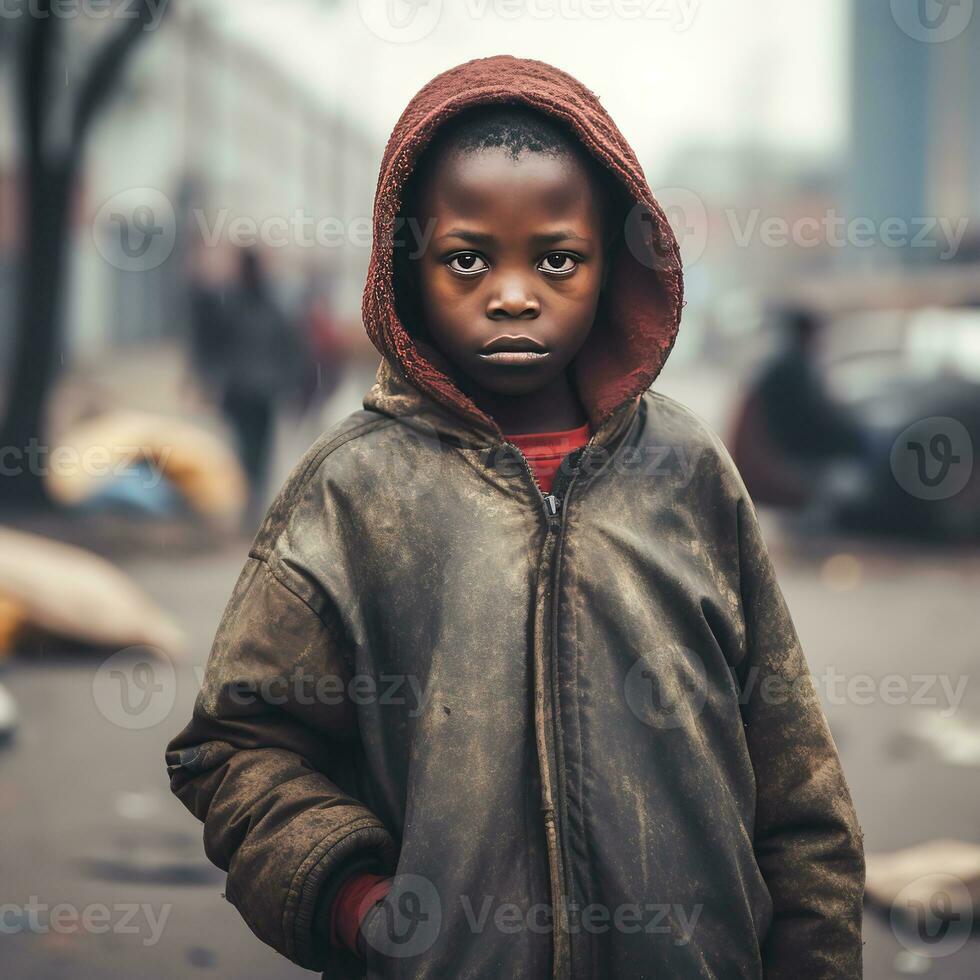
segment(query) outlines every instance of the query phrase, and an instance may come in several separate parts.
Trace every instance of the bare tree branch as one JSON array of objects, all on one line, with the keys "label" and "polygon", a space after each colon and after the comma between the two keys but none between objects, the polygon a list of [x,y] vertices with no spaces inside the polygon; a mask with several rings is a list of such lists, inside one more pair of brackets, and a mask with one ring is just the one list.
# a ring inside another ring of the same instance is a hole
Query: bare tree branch
[{"label": "bare tree branch", "polygon": [[[155,4],[142,0],[137,8],[126,22],[96,55],[94,62],[83,83],[72,122],[72,134],[69,152],[72,157],[79,153],[89,126],[107,93],[117,81],[126,61],[143,31],[153,22]],[[165,11],[168,5],[165,1],[161,10]]]}]

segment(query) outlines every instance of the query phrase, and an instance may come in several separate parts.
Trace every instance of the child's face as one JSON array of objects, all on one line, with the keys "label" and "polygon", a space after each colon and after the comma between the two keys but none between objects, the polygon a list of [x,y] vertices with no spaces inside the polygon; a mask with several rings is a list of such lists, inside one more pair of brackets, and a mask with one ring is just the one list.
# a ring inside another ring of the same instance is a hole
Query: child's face
[{"label": "child's face", "polygon": [[[604,278],[603,224],[596,193],[584,165],[572,157],[524,151],[516,161],[505,149],[488,149],[475,152],[442,154],[419,197],[420,226],[432,234],[415,270],[424,323],[435,345],[474,382],[495,394],[518,395],[537,390],[560,374],[577,353],[592,328]],[[500,346],[523,348],[525,353],[489,353],[483,348],[500,337],[521,339],[499,341]]]}]

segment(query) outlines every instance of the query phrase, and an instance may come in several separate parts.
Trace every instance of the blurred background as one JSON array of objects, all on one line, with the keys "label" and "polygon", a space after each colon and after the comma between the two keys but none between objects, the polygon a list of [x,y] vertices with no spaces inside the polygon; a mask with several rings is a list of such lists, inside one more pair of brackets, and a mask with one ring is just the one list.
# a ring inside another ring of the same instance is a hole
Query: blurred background
[{"label": "blurred background", "polygon": [[470,58],[505,52],[558,64],[597,93],[634,148],[683,245],[688,301],[677,346],[655,387],[685,402],[725,438],[759,507],[777,571],[827,712],[867,840],[866,977],[980,975],[974,906],[980,899],[980,697],[972,673],[980,642],[980,482],[974,462],[980,419],[980,23],[972,0],[744,0],[469,0],[459,3],[393,0],[0,0],[0,957],[7,977],[298,977],[303,973],[255,940],[222,894],[223,876],[204,859],[199,825],[168,792],[162,746],[188,719],[214,632],[259,520],[288,471],[324,428],[358,407],[379,362],[359,320],[376,176],[386,138],[406,102],[432,75]]}]

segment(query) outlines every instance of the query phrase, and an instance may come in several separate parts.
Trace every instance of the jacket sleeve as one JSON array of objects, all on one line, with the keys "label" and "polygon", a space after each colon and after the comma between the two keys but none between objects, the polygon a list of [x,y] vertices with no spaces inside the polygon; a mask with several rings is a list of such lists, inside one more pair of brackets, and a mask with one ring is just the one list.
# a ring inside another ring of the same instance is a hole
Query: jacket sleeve
[{"label": "jacket sleeve", "polygon": [[755,839],[756,858],[773,900],[773,919],[762,949],[765,978],[848,980],[862,977],[862,912],[865,877],[863,838],[835,746],[821,703],[762,536],[755,508],[746,492],[738,502],[739,571],[747,654],[739,667],[744,730],[757,784]]},{"label": "jacket sleeve", "polygon": [[258,937],[303,968],[327,970],[330,976],[355,975],[352,954],[326,947],[314,924],[319,898],[331,898],[348,875],[368,863],[388,874],[395,872],[398,846],[380,819],[365,805],[326,776],[332,764],[349,762],[358,738],[354,708],[346,693],[352,672],[337,614],[315,600],[306,578],[275,557],[261,558],[252,553],[243,568],[219,625],[190,723],[168,745],[166,755],[173,793],[204,823],[204,848],[211,861],[227,872],[226,895]]}]

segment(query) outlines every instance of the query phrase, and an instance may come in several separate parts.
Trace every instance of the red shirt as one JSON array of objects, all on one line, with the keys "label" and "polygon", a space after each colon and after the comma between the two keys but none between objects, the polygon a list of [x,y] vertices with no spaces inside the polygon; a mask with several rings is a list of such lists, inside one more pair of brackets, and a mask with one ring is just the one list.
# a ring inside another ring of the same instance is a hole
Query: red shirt
[{"label": "red shirt", "polygon": [[580,427],[552,432],[520,434],[507,434],[507,440],[517,445],[526,457],[534,475],[545,493],[551,493],[554,478],[564,457],[573,450],[585,444],[590,437],[590,426],[588,421]]}]

